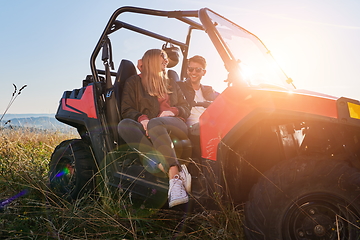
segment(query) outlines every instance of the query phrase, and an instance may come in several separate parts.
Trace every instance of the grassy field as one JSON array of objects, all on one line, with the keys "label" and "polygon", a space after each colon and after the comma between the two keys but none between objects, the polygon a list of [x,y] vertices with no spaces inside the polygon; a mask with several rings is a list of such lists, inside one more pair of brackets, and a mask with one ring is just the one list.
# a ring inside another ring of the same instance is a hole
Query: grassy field
[{"label": "grassy field", "polygon": [[242,210],[237,210],[232,206],[224,206],[219,203],[219,210],[204,210],[200,212],[187,213],[165,209],[151,209],[135,208],[128,199],[120,198],[111,198],[99,200],[90,195],[82,198],[73,203],[69,203],[56,197],[47,186],[48,178],[48,165],[52,151],[61,141],[78,137],[74,135],[55,132],[32,132],[27,130],[0,129],[0,239],[244,239],[241,226]]}]

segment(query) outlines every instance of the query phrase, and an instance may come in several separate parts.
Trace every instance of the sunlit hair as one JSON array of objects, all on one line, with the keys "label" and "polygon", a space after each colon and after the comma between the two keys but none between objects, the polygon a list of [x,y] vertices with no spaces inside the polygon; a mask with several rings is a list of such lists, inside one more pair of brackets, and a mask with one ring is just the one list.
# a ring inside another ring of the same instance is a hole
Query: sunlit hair
[{"label": "sunlit hair", "polygon": [[188,60],[188,65],[191,62],[199,63],[202,67],[204,69],[206,69],[206,61],[204,57],[197,55],[194,56],[189,59]]},{"label": "sunlit hair", "polygon": [[158,97],[159,98],[164,98],[168,94],[172,92],[169,89],[169,80],[165,71],[162,70],[162,64],[165,58],[167,60],[167,55],[163,50],[159,49],[151,49],[146,51],[142,59],[142,84],[145,89],[149,95]]}]

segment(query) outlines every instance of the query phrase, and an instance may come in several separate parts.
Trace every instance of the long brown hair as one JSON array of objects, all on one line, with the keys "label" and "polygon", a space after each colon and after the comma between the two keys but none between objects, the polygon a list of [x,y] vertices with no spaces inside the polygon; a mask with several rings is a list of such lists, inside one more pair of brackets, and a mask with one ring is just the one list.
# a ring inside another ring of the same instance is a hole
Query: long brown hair
[{"label": "long brown hair", "polygon": [[165,71],[162,70],[162,63],[167,57],[166,53],[160,49],[151,49],[146,51],[142,59],[142,84],[146,91],[149,95],[158,97],[159,98],[164,98],[168,94],[172,92],[169,89],[169,80]]}]

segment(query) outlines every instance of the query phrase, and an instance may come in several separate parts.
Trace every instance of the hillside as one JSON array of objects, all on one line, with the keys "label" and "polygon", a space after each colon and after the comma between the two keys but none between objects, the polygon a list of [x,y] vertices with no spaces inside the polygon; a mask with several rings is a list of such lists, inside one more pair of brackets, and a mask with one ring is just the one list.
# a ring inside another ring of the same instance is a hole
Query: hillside
[{"label": "hillside", "polygon": [[44,117],[55,118],[55,113],[47,114],[34,114],[30,113],[22,114],[14,114],[8,113],[4,116],[3,121],[5,121],[16,118],[23,118],[40,117]]},{"label": "hillside", "polygon": [[18,127],[25,128],[33,128],[43,130],[57,131],[70,132],[74,131],[74,128],[62,123],[55,119],[55,114],[9,114],[4,117],[4,118],[1,123],[1,126],[7,128],[20,128]]}]

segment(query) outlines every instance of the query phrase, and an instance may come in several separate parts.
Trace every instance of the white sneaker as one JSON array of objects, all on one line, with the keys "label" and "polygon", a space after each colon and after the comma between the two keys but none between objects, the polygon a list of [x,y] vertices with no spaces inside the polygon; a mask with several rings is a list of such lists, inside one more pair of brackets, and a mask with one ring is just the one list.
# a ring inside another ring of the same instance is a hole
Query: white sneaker
[{"label": "white sneaker", "polygon": [[182,181],[179,175],[175,175],[175,178],[169,180],[169,188],[168,195],[169,207],[171,208],[177,205],[183,204],[188,202],[189,200],[189,198]]},{"label": "white sneaker", "polygon": [[192,192],[191,191],[191,176],[185,164],[182,164],[181,167],[181,171],[179,173],[180,178],[182,181],[185,188],[188,193]]}]

